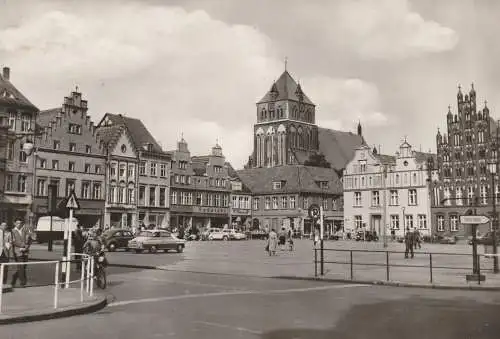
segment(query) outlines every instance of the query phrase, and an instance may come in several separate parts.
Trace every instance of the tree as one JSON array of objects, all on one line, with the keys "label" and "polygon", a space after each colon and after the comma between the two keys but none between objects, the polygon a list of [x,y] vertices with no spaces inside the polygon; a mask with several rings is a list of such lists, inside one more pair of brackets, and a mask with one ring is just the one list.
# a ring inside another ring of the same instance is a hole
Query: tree
[{"label": "tree", "polygon": [[307,166],[320,167],[327,168],[331,168],[331,164],[325,158],[324,154],[320,153],[315,153],[310,155],[309,159],[304,162],[304,165]]}]

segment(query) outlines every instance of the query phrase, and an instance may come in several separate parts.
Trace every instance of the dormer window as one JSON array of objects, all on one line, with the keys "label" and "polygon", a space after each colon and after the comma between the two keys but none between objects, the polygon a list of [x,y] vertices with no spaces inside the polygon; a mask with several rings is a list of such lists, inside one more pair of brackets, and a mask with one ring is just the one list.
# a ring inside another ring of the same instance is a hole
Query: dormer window
[{"label": "dormer window", "polygon": [[284,182],[280,181],[276,181],[274,182],[273,183],[273,190],[277,190],[282,189]]},{"label": "dormer window", "polygon": [[327,189],[329,188],[329,184],[328,181],[319,181],[318,184],[321,189]]},{"label": "dormer window", "polygon": [[153,144],[151,143],[147,143],[144,145],[144,149],[149,152],[152,152],[153,150]]}]

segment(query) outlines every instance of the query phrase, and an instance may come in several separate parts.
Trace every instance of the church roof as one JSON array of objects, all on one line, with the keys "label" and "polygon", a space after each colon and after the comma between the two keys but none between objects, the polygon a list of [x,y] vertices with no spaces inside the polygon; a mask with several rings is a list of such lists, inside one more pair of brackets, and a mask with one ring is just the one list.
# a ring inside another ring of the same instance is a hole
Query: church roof
[{"label": "church roof", "polygon": [[344,169],[349,162],[354,158],[355,150],[361,146],[364,142],[363,136],[350,132],[328,129],[319,127],[318,132],[319,148],[320,152],[324,154],[326,160],[331,164],[332,168],[339,170]]},{"label": "church roof", "polygon": [[33,105],[10,81],[9,79],[0,74],[0,105],[4,105],[17,107],[30,109],[31,110],[38,111],[38,108]]},{"label": "church roof", "polygon": [[[286,165],[267,168],[254,168],[237,171],[238,176],[244,185],[254,194],[299,193],[297,192],[308,193],[342,194],[342,184],[335,170],[330,168],[314,167],[299,165]],[[277,190],[273,188],[273,182],[280,181],[284,183],[281,189]],[[328,188],[321,188],[318,182],[328,182]]]},{"label": "church roof", "polygon": [[[291,100],[299,102],[299,98],[298,93],[302,92],[302,96],[303,102],[309,104],[314,105],[310,99],[303,93],[301,88],[299,84],[294,80],[286,69],[282,74],[267,93],[258,103],[263,103],[282,100]],[[276,93],[276,99],[273,99],[273,92]],[[299,91],[296,89],[299,88]]]}]

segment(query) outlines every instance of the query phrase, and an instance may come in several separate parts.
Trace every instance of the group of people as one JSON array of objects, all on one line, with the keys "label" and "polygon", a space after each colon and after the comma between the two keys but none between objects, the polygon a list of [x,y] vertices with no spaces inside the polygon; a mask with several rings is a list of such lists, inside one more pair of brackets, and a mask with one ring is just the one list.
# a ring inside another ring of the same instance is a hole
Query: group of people
[{"label": "group of people", "polygon": [[[0,223],[0,263],[17,262],[22,263],[28,261],[28,256],[30,247],[33,240],[33,232],[23,221],[18,219],[15,222],[13,227],[4,222]],[[26,264],[16,265],[16,269],[11,278],[11,284],[14,288],[19,279],[20,287],[25,287],[27,283]],[[8,280],[9,265],[5,265],[3,273],[3,279],[2,284],[6,284]]]},{"label": "group of people", "polygon": [[285,250],[288,243],[288,245],[290,250],[292,250],[293,246],[292,231],[290,230],[287,231],[283,226],[278,234],[274,229],[270,230],[267,241],[266,250],[270,256],[275,255],[278,247],[282,250]]},{"label": "group of people", "polygon": [[408,229],[407,227],[404,240],[405,244],[405,259],[406,257],[407,259],[410,254],[412,259],[414,258],[414,249],[421,248],[422,237],[418,229],[411,231],[409,227]]}]

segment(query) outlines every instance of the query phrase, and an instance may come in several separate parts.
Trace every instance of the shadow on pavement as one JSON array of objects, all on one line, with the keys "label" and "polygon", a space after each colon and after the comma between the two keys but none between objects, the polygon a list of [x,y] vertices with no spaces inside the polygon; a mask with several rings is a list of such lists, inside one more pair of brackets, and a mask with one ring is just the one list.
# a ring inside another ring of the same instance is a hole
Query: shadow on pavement
[{"label": "shadow on pavement", "polygon": [[445,339],[468,338],[495,339],[500,337],[500,323],[497,318],[500,311],[500,304],[484,304],[471,301],[459,300],[450,301],[430,299],[410,298],[410,299],[369,304],[355,306],[338,321],[336,326],[326,330],[300,328],[296,329],[285,329],[268,332],[262,335],[263,339],[352,339],[378,338],[393,339],[419,339],[434,338]]}]

